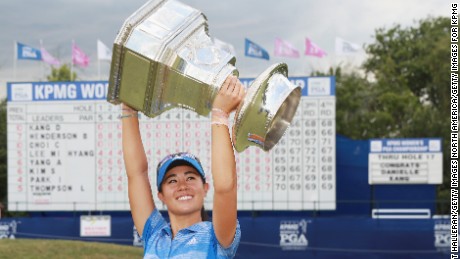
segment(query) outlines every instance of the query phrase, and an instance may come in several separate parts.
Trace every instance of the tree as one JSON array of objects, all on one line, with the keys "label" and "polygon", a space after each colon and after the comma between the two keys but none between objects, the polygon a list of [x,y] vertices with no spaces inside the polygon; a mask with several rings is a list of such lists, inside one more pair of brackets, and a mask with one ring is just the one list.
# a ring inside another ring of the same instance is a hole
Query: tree
[{"label": "tree", "polygon": [[72,72],[72,78],[70,69],[67,64],[64,64],[58,68],[51,67],[51,74],[47,76],[47,80],[50,81],[75,81],[77,78],[77,74],[74,72]]},{"label": "tree", "polygon": [[[337,98],[336,109],[336,131],[340,134],[353,139],[363,139],[383,137],[388,133],[388,127],[393,121],[392,115],[386,112],[380,110],[374,111],[372,108],[376,99],[376,94],[373,90],[374,88],[373,83],[366,79],[366,77],[359,75],[357,72],[343,73],[341,67],[336,68],[331,68],[327,74],[335,76],[336,80],[336,94]],[[313,76],[327,75],[324,73],[318,72],[314,72]]]},{"label": "tree", "polygon": [[441,137],[443,141],[444,165],[444,184],[439,187],[438,198],[445,200],[448,196],[450,181],[450,117],[450,74],[446,71],[450,71],[450,19],[443,17],[421,19],[415,27],[403,28],[399,25],[386,29],[376,29],[375,42],[365,48],[369,56],[362,66],[366,74],[362,76],[356,73],[342,74],[340,69],[331,69],[330,73],[336,76],[337,94],[337,132],[353,139],[386,138],[418,138]]},{"label": "tree", "polygon": [[[366,48],[371,57],[363,64],[366,71],[375,75],[377,81],[376,86],[380,91],[380,100],[389,93],[396,95],[405,95],[411,101],[407,106],[412,108],[403,112],[408,114],[398,124],[398,137],[442,137],[443,141],[444,165],[444,184],[439,187],[438,197],[445,198],[450,186],[450,117],[450,77],[448,71],[450,71],[450,20],[446,17],[430,18],[419,21],[418,26],[406,29],[396,26],[388,30],[380,29],[376,30],[376,42]],[[397,108],[392,112],[398,112]]]}]

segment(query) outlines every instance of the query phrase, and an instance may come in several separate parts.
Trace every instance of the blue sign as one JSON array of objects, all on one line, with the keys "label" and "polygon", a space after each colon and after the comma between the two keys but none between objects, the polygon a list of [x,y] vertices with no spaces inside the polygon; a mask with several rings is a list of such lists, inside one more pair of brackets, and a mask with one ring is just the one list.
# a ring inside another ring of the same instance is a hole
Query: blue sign
[{"label": "blue sign", "polygon": [[[238,216],[241,225],[242,237],[237,252],[236,258],[308,258],[323,259],[336,258],[371,259],[390,258],[395,259],[418,258],[430,259],[447,258],[445,250],[440,250],[434,235],[439,232],[433,229],[438,219],[414,220],[377,220],[364,217],[316,217],[312,218],[295,216],[257,217]],[[68,239],[84,241],[94,241],[129,245],[133,245],[133,223],[130,216],[123,216],[113,217],[112,226],[112,235],[108,237],[100,237],[96,239],[89,237],[79,237],[78,217],[35,217],[21,218],[21,230],[16,234],[16,238],[43,238]],[[448,236],[444,236],[440,244],[444,246],[449,242]]]},{"label": "blue sign", "polygon": [[81,81],[77,82],[40,82],[18,83],[7,83],[7,98],[8,102],[33,101],[58,101],[81,100],[105,100],[107,95],[108,85],[108,81]]},{"label": "blue sign", "polygon": [[[35,101],[52,101],[85,100],[106,100],[108,87],[108,81],[76,81],[74,82],[31,82],[7,83],[7,98],[8,102]],[[290,77],[289,79],[293,84],[302,87],[302,96],[335,96],[335,77]],[[240,81],[248,88],[255,78],[240,78]]]},{"label": "blue sign", "polygon": [[436,152],[442,152],[441,138],[405,138],[403,139],[370,139],[370,153],[413,153]]}]

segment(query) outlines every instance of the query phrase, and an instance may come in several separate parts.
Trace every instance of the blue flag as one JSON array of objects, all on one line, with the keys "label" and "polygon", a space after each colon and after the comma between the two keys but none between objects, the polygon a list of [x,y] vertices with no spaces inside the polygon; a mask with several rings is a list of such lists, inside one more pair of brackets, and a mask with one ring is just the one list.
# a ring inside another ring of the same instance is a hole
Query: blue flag
[{"label": "blue flag", "polygon": [[37,60],[42,60],[41,50],[40,52],[40,50],[21,43],[17,43],[17,59]]},{"label": "blue flag", "polygon": [[267,51],[255,43],[246,38],[245,41],[245,55],[251,57],[259,58],[269,60],[269,55]]}]

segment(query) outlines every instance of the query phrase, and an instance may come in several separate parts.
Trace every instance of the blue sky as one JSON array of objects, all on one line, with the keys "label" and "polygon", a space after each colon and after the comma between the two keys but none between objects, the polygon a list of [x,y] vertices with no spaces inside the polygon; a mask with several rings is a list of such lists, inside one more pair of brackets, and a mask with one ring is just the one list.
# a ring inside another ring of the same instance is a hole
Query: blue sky
[{"label": "blue sky", "polygon": [[[183,0],[182,2],[200,10],[207,16],[211,35],[233,45],[237,52],[237,66],[242,77],[255,77],[271,64],[278,62],[286,62],[289,67],[289,74],[293,76],[306,76],[313,70],[324,70],[333,64],[350,64],[357,65],[365,58],[364,54],[348,57],[334,56],[334,45],[335,37],[339,37],[362,46],[373,42],[376,28],[389,28],[396,24],[407,26],[415,25],[415,21],[431,16],[449,16],[451,2],[438,0],[391,0],[381,1],[359,0],[324,0],[320,1],[302,0],[267,1],[257,0],[236,0],[232,1],[200,0]],[[0,97],[5,96],[6,82],[13,81],[13,70],[14,40],[37,47],[41,39],[45,48],[62,62],[69,63],[71,56],[71,43],[74,39],[76,44],[91,57],[92,62],[88,68],[75,70],[82,80],[98,80],[96,49],[96,42],[98,38],[110,48],[124,20],[147,1],[141,0],[82,0],[78,1],[62,0],[16,0],[0,2],[2,13],[0,17]],[[320,59],[301,55],[299,59],[273,57],[274,41],[277,36],[292,43],[303,55],[305,37],[308,37],[328,53],[326,58]],[[49,66],[33,61],[17,61],[16,81],[36,81],[43,80],[50,70]],[[246,37],[259,44],[273,56],[269,61],[244,57],[244,41]],[[109,63],[100,62],[102,79],[106,78],[109,72]]]}]

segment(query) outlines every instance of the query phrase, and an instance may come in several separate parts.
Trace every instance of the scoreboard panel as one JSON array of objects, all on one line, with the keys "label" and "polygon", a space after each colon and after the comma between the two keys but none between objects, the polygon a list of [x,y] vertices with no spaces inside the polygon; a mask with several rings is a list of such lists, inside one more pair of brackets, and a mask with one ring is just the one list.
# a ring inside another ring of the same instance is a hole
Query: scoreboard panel
[{"label": "scoreboard panel", "polygon": [[[127,190],[127,182],[122,154],[121,139],[120,107],[109,104],[106,99],[108,85],[106,81],[48,82],[8,83],[7,121],[8,155],[8,209],[14,211],[129,210]],[[334,210],[336,206],[335,107],[335,82],[333,77],[291,77],[290,81],[303,87],[300,105],[290,127],[277,145],[269,153],[253,147],[236,154],[238,182],[238,210]],[[212,209],[212,179],[210,171],[211,156],[211,136],[210,119],[184,109],[172,109],[152,119],[141,115],[140,122],[141,133],[149,164],[149,173],[153,193],[156,198],[156,165],[166,155],[174,152],[189,151],[199,157],[206,172],[210,188],[205,203],[206,209]],[[242,78],[242,84],[249,85],[253,79]],[[161,203],[157,202],[160,209],[165,209]]]}]

